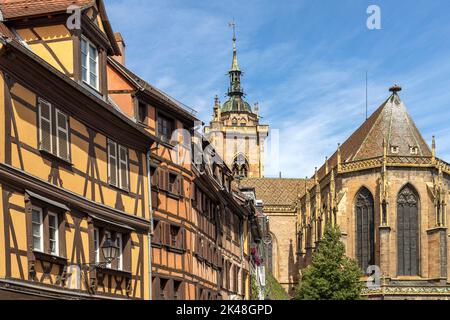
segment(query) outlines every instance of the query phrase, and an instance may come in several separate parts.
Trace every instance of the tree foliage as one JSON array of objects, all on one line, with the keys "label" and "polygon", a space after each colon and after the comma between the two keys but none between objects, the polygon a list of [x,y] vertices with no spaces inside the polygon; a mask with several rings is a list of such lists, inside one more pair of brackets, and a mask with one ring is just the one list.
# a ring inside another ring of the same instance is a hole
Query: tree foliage
[{"label": "tree foliage", "polygon": [[275,278],[271,273],[267,271],[266,274],[266,297],[271,300],[290,300],[290,298],[286,291],[282,286]]},{"label": "tree foliage", "polygon": [[338,227],[327,225],[323,239],[320,243],[318,250],[313,256],[312,263],[304,272],[302,279],[299,285],[296,289],[296,299],[301,300],[356,300],[361,298],[361,292],[363,285],[360,280],[362,275],[362,272],[357,263],[346,256],[344,244],[341,241],[341,232]]}]

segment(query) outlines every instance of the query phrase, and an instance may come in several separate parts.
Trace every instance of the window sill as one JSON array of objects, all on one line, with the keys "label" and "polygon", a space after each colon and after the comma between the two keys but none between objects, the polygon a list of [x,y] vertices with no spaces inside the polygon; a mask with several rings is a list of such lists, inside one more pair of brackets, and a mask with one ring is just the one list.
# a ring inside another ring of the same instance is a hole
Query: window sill
[{"label": "window sill", "polygon": [[176,253],[179,254],[184,254],[185,252],[185,250],[183,249],[176,248],[171,246],[167,246],[167,250],[170,252]]},{"label": "window sill", "polygon": [[128,195],[130,194],[130,190],[129,189],[125,189],[118,186],[114,185],[110,183],[109,182],[109,186],[117,191],[124,193]]},{"label": "window sill", "polygon": [[67,165],[65,166],[73,167],[73,163],[69,160],[61,158],[56,155],[55,155],[52,153],[42,149],[39,149],[39,153],[40,152],[42,156],[50,158],[53,160],[55,160],[62,164]]},{"label": "window sill", "polygon": [[128,271],[119,270],[115,269],[98,267],[96,268],[97,272],[102,273],[118,276],[127,277],[125,278],[130,278],[132,277],[132,273]]},{"label": "window sill", "polygon": [[163,246],[161,243],[153,243],[150,245],[154,248],[158,248],[161,249]]},{"label": "window sill", "polygon": [[183,197],[182,196],[171,192],[169,191],[167,191],[167,196],[174,199],[179,200]]},{"label": "window sill", "polygon": [[47,262],[54,263],[61,265],[67,265],[68,261],[68,259],[63,257],[53,255],[38,251],[33,251],[33,252],[35,259]]}]

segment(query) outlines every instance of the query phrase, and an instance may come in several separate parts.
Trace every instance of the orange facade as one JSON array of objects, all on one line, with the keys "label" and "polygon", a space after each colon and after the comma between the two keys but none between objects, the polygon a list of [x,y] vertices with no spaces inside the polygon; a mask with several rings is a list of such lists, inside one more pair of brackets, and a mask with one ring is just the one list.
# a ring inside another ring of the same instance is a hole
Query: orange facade
[{"label": "orange facade", "polygon": [[[113,33],[102,1],[49,1],[22,7],[22,3],[5,1],[0,7],[6,19],[0,26],[0,144],[0,298],[132,299],[249,299],[251,262],[249,255],[250,235],[253,207],[234,187],[230,171],[224,164],[212,165],[205,155],[196,166],[191,162],[193,145],[198,145],[191,137],[196,119],[193,112],[141,79],[116,60],[125,47],[117,43],[118,35]],[[65,11],[72,3],[81,7],[78,25],[67,22],[74,17]],[[103,251],[112,243],[118,255],[108,260]],[[200,149],[207,146],[207,142],[201,142]]]}]

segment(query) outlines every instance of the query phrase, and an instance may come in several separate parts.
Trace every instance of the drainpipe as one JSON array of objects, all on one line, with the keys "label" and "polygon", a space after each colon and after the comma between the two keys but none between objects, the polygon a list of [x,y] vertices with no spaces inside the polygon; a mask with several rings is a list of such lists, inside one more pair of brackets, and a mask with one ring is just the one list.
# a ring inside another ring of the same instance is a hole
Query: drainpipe
[{"label": "drainpipe", "polygon": [[147,161],[148,183],[149,210],[150,230],[148,236],[148,259],[149,269],[148,274],[149,278],[148,282],[149,288],[149,300],[152,300],[152,239],[154,230],[153,229],[153,211],[152,207],[151,176],[151,169],[150,162],[151,156],[151,152],[150,149],[147,153]]}]

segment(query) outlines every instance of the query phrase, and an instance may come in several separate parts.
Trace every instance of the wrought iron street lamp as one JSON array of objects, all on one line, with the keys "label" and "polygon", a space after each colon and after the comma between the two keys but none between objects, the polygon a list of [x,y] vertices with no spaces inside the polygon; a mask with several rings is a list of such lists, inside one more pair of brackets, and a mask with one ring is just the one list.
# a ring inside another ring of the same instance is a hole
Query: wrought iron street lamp
[{"label": "wrought iron street lamp", "polygon": [[114,260],[118,258],[120,254],[119,250],[120,250],[119,246],[115,242],[110,239],[112,238],[107,238],[104,242],[101,248],[102,253],[104,257],[106,264],[111,264]]}]

